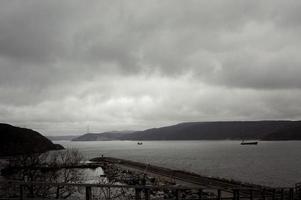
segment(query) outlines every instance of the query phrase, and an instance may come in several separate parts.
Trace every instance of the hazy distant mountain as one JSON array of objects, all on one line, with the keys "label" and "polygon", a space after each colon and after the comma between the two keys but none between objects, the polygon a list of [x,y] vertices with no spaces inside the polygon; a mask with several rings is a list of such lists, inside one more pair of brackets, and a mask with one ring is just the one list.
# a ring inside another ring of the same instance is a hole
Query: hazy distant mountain
[{"label": "hazy distant mountain", "polygon": [[225,121],[223,122],[189,122],[165,127],[148,129],[143,131],[128,132],[126,135],[122,132],[89,133],[73,139],[73,141],[86,141],[109,140],[223,140],[227,139],[232,140],[252,139],[261,140],[301,140],[301,121]]},{"label": "hazy distant mountain", "polygon": [[88,133],[81,136],[77,137],[71,140],[74,141],[102,141],[115,140],[119,140],[129,134],[133,133],[135,131],[112,131],[112,132],[94,133]]},{"label": "hazy distant mountain", "polygon": [[[142,131],[135,132],[131,134],[125,136],[121,139],[134,140],[217,140],[230,139],[234,140],[251,139],[267,139],[280,138],[284,138],[288,140],[300,139],[300,129],[295,127],[301,127],[301,121],[230,121],[226,122],[197,122],[183,123],[171,126],[159,128],[155,128]],[[293,130],[295,134],[290,134]]]},{"label": "hazy distant mountain", "polygon": [[53,141],[70,140],[69,141],[77,137],[79,137],[79,135],[68,135],[66,136],[46,136],[47,138]]},{"label": "hazy distant mountain", "polygon": [[264,140],[301,140],[301,125],[297,125],[297,126],[290,127],[282,129],[279,130],[267,135],[262,138]]},{"label": "hazy distant mountain", "polygon": [[48,139],[39,133],[30,129],[16,127],[11,125],[7,124],[0,123],[0,156],[7,156],[20,154],[24,154],[38,152],[45,152],[45,151],[58,149],[62,149],[64,148],[60,145],[54,144]]}]

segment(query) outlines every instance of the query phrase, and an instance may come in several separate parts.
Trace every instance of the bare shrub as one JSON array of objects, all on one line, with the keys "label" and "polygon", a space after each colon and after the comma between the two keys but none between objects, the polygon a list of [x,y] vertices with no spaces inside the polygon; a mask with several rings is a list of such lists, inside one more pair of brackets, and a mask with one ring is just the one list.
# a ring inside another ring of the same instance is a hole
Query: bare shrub
[{"label": "bare shrub", "polygon": [[[10,159],[8,166],[1,171],[7,180],[12,180],[21,181],[25,183],[24,188],[28,196],[47,197],[54,197],[67,198],[77,191],[77,188],[66,186],[59,186],[55,187],[52,185],[33,185],[29,182],[40,182],[63,183],[79,183],[83,181],[83,176],[82,171],[74,167],[79,165],[83,158],[79,151],[75,149],[68,149],[66,150],[43,153],[37,153],[33,154],[16,156]],[[9,196],[15,196],[16,193],[18,193],[18,189],[12,187],[9,184],[10,190],[6,190],[6,194]]]}]

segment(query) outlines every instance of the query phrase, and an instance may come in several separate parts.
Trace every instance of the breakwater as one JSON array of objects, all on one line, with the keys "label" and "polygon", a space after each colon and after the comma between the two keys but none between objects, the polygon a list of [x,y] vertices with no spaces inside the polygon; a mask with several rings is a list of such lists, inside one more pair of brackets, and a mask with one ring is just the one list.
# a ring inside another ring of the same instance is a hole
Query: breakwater
[{"label": "breakwater", "polygon": [[175,170],[167,168],[129,160],[110,157],[99,157],[91,159],[92,163],[93,162],[101,164],[103,166],[109,165],[111,169],[113,165],[125,170],[138,171],[145,176],[158,177],[170,179],[174,180],[174,184],[178,186],[186,187],[199,188],[198,190],[200,193],[214,196],[218,199],[234,199],[234,200],[242,198],[251,199],[301,199],[300,187],[298,188],[276,188],[259,185],[256,184],[244,183],[238,181],[219,178],[209,177],[190,172],[178,170]]},{"label": "breakwater", "polygon": [[91,161],[101,163],[102,165],[105,163],[109,163],[117,165],[121,167],[126,167],[133,170],[139,170],[144,173],[153,175],[162,176],[171,179],[178,180],[182,182],[192,184],[198,186],[202,186],[220,188],[226,189],[239,188],[237,187],[243,188],[266,189],[271,189],[271,187],[264,186],[253,184],[248,183],[244,183],[237,181],[219,178],[205,176],[190,172],[179,170],[175,170],[163,167],[148,164],[134,161],[116,158],[110,157],[98,157],[91,159]]}]

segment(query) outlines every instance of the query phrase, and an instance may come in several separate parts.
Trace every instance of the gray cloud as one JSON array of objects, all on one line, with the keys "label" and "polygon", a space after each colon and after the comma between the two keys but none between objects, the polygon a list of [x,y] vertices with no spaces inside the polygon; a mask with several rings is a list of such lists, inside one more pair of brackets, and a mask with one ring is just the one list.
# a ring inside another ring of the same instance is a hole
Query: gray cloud
[{"label": "gray cloud", "polygon": [[300,119],[301,114],[299,101],[301,84],[301,60],[299,54],[301,47],[299,35],[301,34],[300,3],[296,1],[285,2],[281,1],[178,1],[92,1],[88,2],[67,0],[41,1],[33,0],[27,1],[12,0],[0,2],[0,120],[36,128],[47,134],[82,132],[89,123],[97,131],[117,129],[140,129],[185,121],[229,120],[278,119]]}]

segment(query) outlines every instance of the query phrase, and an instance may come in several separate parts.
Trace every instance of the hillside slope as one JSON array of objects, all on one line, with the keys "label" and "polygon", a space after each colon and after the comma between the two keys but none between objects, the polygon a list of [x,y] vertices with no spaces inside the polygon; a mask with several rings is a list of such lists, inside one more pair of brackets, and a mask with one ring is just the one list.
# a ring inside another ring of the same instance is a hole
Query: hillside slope
[{"label": "hillside slope", "polygon": [[[261,139],[268,138],[267,136],[277,132],[282,135],[289,135],[289,132],[295,127],[301,126],[301,121],[231,121],[229,122],[195,122],[183,123],[171,126],[159,128],[150,129],[133,133],[122,138],[128,140],[217,140],[230,139],[234,140],[249,139]],[[294,134],[285,138],[294,140]]]},{"label": "hillside slope", "polygon": [[112,131],[112,132],[94,133],[88,133],[80,136],[73,139],[71,140],[74,141],[106,141],[115,140],[119,140],[126,136],[127,135],[133,133],[133,131]]},{"label": "hillside slope", "polygon": [[65,135],[67,136],[61,135],[63,136],[46,136],[49,140],[54,141],[58,141],[65,140],[70,141],[79,136],[77,135]]},{"label": "hillside slope", "polygon": [[225,139],[234,140],[250,139],[261,140],[301,140],[301,121],[223,121],[221,122],[192,122],[182,123],[170,126],[149,129],[142,131],[130,132],[126,134],[123,134],[119,132],[91,133],[85,134],[72,140],[75,141],[90,141],[113,140],[227,140]]},{"label": "hillside slope", "polygon": [[11,125],[7,124],[0,123],[0,156],[8,156],[21,154],[25,154],[37,152],[44,152],[50,150],[62,149],[64,148],[60,145],[53,144],[50,140],[43,136],[39,133],[30,129],[16,127]]},{"label": "hillside slope", "polygon": [[290,127],[276,131],[263,137],[262,140],[274,140],[272,141],[279,140],[301,140],[301,125],[297,125],[297,126]]}]

